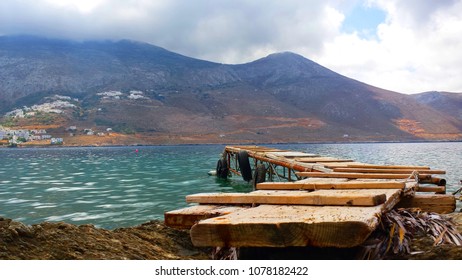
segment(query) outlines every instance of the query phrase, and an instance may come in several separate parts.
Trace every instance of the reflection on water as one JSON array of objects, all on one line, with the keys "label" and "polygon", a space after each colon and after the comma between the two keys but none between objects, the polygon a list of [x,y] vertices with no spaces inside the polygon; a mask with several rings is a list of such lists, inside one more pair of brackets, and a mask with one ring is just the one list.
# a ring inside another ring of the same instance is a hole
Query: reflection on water
[{"label": "reflection on water", "polygon": [[[64,221],[76,224],[91,223],[108,229],[136,225],[152,219],[163,219],[163,212],[187,206],[185,195],[201,192],[246,192],[251,190],[250,186],[238,177],[231,180],[223,180],[208,176],[207,172],[215,167],[218,156],[225,146],[217,145],[205,145],[203,146],[127,147],[81,148],[0,149],[0,216],[11,218],[31,224],[47,221]],[[449,192],[459,187],[458,183],[462,176],[460,169],[462,154],[462,143],[415,143],[393,144],[318,144],[272,145],[278,148],[289,149],[345,158],[350,158],[367,163],[428,165],[435,169],[444,169],[449,172],[446,176]]]}]

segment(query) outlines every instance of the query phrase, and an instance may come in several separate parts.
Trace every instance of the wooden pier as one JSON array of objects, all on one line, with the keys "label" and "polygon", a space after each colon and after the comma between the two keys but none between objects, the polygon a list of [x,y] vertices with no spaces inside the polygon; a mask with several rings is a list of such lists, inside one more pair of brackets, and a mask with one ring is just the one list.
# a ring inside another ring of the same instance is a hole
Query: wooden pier
[{"label": "wooden pier", "polygon": [[222,157],[217,164],[217,176],[226,178],[232,173],[253,184],[254,191],[247,193],[203,193],[186,196],[186,202],[198,204],[165,213],[165,223],[172,228],[190,229],[191,240],[195,246],[212,247],[274,247],[307,246],[348,248],[361,245],[379,225],[381,215],[394,208],[419,208],[423,211],[442,213],[449,213],[455,211],[456,201],[454,196],[446,194],[446,181],[437,175],[445,174],[445,170],[434,170],[427,166],[381,165],[357,162],[351,159],[342,159],[301,152],[289,151],[257,146],[227,146]]}]

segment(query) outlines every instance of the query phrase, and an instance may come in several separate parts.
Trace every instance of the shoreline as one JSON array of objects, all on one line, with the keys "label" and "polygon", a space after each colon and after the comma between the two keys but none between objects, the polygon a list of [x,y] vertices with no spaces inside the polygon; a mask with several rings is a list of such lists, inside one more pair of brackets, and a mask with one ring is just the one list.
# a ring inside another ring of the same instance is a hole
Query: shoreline
[{"label": "shoreline", "polygon": [[[204,248],[194,247],[191,241],[188,230],[180,230],[169,228],[161,220],[152,220],[133,227],[124,227],[111,230],[97,228],[91,224],[75,225],[63,222],[45,222],[38,224],[28,225],[0,216],[0,260],[7,260],[212,260],[212,248]],[[292,248],[247,248],[241,252],[241,259],[258,259],[289,260],[293,259],[308,260],[357,260],[359,248],[340,249],[336,248],[296,247]],[[429,237],[415,237],[411,244],[411,249],[414,254],[402,255],[389,254],[383,259],[406,260],[453,260],[462,259],[462,246],[448,245],[446,244],[435,246]],[[459,232],[462,230],[462,213],[452,213],[445,216],[451,217]]]},{"label": "shoreline", "polygon": [[172,144],[174,143],[132,144],[124,144],[116,145],[118,144],[98,145],[50,145],[35,145],[31,144],[27,145],[19,145],[16,147],[0,146],[0,149],[4,148],[7,149],[48,148],[84,148],[89,147],[94,148],[103,147],[153,147],[160,146],[158,147],[167,146],[215,146],[238,145],[300,145],[345,144],[350,144],[354,145],[361,144],[408,144],[431,143],[462,143],[462,140],[407,140],[405,141],[351,141],[345,142],[341,141],[299,142],[244,142],[208,143],[180,143]]}]

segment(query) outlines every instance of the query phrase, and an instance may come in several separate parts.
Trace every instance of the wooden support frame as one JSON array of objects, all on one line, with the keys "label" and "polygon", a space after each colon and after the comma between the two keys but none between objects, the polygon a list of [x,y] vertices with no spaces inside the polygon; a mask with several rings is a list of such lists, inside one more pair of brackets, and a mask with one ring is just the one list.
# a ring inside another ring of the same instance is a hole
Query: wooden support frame
[{"label": "wooden support frame", "polygon": [[[315,170],[324,172],[332,170],[324,168],[321,164],[307,164],[299,162],[293,159],[282,158],[277,156],[272,153],[260,153],[249,150],[248,152],[249,156],[259,160],[285,167],[290,168],[297,171],[310,171]],[[238,149],[227,147],[225,151],[233,153],[238,153],[242,149]]]}]

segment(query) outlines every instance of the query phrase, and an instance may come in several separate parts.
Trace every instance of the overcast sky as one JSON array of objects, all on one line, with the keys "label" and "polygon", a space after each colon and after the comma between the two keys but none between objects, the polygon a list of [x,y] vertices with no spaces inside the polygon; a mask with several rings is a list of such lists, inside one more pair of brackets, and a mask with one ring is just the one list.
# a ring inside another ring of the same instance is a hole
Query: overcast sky
[{"label": "overcast sky", "polygon": [[343,75],[383,88],[405,93],[414,93],[432,90],[462,92],[462,0],[283,0],[77,0],[0,0],[0,35],[26,34],[83,40],[94,39],[129,39],[151,43],[188,56],[218,62],[235,64],[249,62],[275,52],[290,51],[300,54]]}]

